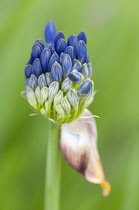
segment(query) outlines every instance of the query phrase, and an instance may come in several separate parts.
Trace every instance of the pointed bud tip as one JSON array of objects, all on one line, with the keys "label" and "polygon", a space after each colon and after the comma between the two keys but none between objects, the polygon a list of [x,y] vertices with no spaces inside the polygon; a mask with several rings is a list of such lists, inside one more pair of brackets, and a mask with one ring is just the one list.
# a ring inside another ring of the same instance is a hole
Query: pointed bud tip
[{"label": "pointed bud tip", "polygon": [[53,21],[51,20],[49,20],[45,28],[45,37],[46,41],[48,44],[52,44],[53,46],[54,42],[54,39],[56,35],[56,27]]}]

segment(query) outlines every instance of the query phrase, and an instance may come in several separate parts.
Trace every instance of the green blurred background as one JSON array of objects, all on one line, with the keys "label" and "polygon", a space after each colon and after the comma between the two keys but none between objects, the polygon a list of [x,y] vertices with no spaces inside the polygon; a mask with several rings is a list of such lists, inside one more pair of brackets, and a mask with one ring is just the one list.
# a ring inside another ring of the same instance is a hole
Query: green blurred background
[{"label": "green blurred background", "polygon": [[100,187],[89,183],[79,174],[69,167],[67,163],[62,159],[61,207],[61,210],[112,210],[139,210],[139,204],[139,110],[139,57],[139,2],[135,0],[130,1],[126,0],[81,0],[69,1],[59,0],[55,1],[39,0],[0,0],[0,14],[1,18],[0,25],[0,210],[43,210],[43,202],[46,148],[47,138],[47,120],[40,116],[29,117],[31,110],[27,102],[20,96],[20,92],[24,89],[24,75],[23,71],[34,41],[39,38],[43,39],[43,33],[46,22],[50,19],[54,20],[58,29],[65,32],[66,37],[73,33],[77,33],[82,29],[86,32],[88,39],[88,47],[90,58],[94,66],[93,78],[97,92],[95,99],[90,109],[95,115],[99,115],[101,119],[97,119],[98,131],[99,135],[98,144],[100,154],[103,164],[106,177],[112,186],[112,193],[106,198],[102,196]]}]

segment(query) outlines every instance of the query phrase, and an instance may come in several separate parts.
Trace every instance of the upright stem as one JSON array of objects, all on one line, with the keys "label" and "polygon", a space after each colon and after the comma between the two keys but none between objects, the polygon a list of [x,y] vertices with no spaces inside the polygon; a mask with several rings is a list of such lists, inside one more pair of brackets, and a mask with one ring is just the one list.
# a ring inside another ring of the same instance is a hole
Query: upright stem
[{"label": "upright stem", "polygon": [[59,148],[59,142],[60,126],[53,123],[54,122],[49,122],[49,126],[48,130],[49,134],[47,141],[47,154],[46,159],[47,157],[46,166],[45,187],[45,193],[44,202],[45,202],[44,206],[44,210],[59,210],[60,190],[60,184],[61,160],[61,156]]}]

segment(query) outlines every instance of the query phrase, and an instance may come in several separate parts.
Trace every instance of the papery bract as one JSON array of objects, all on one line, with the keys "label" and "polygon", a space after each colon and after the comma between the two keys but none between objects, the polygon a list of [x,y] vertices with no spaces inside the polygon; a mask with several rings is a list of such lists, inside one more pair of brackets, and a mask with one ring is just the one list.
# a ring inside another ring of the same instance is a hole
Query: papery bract
[{"label": "papery bract", "polygon": [[88,181],[93,183],[100,184],[103,189],[103,193],[105,196],[109,194],[110,190],[111,189],[109,184],[105,179],[103,170],[98,151],[97,146],[97,130],[95,121],[93,115],[86,109],[83,114],[79,118],[72,122],[67,124],[63,124],[61,128],[60,146],[61,150],[62,153],[67,162],[76,170],[85,176],[85,177]]}]

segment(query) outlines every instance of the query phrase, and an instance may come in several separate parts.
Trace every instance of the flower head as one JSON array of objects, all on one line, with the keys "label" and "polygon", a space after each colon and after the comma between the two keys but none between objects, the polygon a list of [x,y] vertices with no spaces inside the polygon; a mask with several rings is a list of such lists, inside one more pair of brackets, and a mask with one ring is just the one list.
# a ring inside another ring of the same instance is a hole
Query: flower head
[{"label": "flower head", "polygon": [[56,28],[54,22],[50,20],[47,24],[45,30],[45,35],[46,43],[42,40],[36,40],[32,48],[31,55],[24,70],[25,74],[25,90],[27,99],[30,105],[38,112],[52,120],[59,123],[65,123],[73,121],[81,115],[85,108],[87,108],[93,99],[94,91],[94,85],[92,80],[90,79],[92,74],[92,65],[90,61],[89,63],[89,58],[86,45],[87,39],[85,34],[82,30],[78,35],[72,35],[66,40],[63,31],[56,33]]}]

